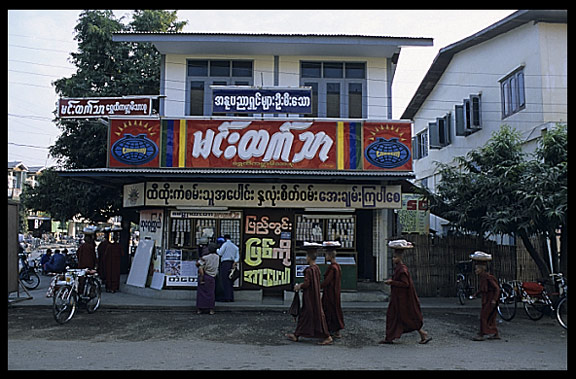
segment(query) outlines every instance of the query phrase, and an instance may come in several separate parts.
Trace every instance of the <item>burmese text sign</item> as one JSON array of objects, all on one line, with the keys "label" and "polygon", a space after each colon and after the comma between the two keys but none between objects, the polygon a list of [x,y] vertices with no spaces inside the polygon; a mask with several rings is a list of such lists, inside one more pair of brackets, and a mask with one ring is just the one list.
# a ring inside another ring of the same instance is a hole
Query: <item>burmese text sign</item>
[{"label": "burmese text sign", "polygon": [[294,218],[294,214],[285,210],[267,209],[256,209],[245,212],[244,249],[244,256],[242,262],[242,287],[248,289],[272,288],[277,289],[291,289],[293,253],[292,244],[292,234]]},{"label": "burmese text sign", "polygon": [[311,88],[258,88],[246,87],[212,86],[213,100],[213,113],[275,113],[298,114],[312,113],[312,99]]},{"label": "burmese text sign", "polygon": [[275,119],[262,120],[236,119],[159,119],[111,120],[109,150],[109,167],[217,168],[266,169],[357,170],[412,171],[411,142],[411,123],[403,121],[368,122],[364,121],[331,121],[311,119]]}]

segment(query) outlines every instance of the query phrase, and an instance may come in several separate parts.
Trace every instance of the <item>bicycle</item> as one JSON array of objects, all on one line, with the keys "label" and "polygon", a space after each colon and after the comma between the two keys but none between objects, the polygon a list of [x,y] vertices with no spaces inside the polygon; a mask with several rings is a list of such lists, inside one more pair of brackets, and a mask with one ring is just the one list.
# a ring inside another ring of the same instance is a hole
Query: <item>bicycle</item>
[{"label": "bicycle", "polygon": [[529,318],[535,321],[540,320],[543,316],[545,312],[555,316],[560,325],[567,330],[568,322],[567,289],[567,282],[561,273],[553,273],[549,275],[553,278],[554,284],[558,289],[558,293],[552,293],[552,295],[559,295],[556,301],[552,300],[543,285],[543,281],[531,282],[512,281],[508,283],[501,283],[501,290],[500,303],[498,308],[498,312],[503,319],[510,322],[516,313],[516,302],[522,302],[525,312]]},{"label": "bicycle", "polygon": [[456,284],[456,295],[458,298],[461,305],[465,305],[465,300],[474,294],[475,290],[471,283],[471,279],[469,274],[473,272],[473,264],[471,259],[467,261],[461,261],[457,263],[457,267],[459,272],[457,275]]},{"label": "bicycle", "polygon": [[88,313],[94,313],[99,307],[101,300],[101,284],[97,274],[94,270],[80,269],[68,269],[65,274],[60,274],[55,281],[56,291],[53,296],[53,315],[55,320],[60,324],[64,324],[70,320],[75,314],[78,305],[85,305]]},{"label": "bicycle", "polygon": [[35,267],[29,265],[27,259],[27,253],[20,253],[18,254],[21,265],[21,268],[19,272],[19,279],[22,284],[28,289],[33,290],[37,288],[40,283],[40,278],[37,273]]}]

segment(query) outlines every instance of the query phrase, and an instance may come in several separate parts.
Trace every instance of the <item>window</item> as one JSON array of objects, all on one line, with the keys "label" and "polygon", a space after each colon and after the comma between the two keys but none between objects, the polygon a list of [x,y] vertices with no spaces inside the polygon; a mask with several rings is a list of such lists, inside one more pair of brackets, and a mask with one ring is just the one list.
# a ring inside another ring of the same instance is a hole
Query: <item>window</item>
[{"label": "window", "polygon": [[212,96],[211,85],[253,85],[253,61],[247,60],[187,60],[187,94],[186,109],[187,115],[212,115],[211,98]]},{"label": "window", "polygon": [[466,136],[480,129],[481,129],[481,94],[472,94],[468,99],[464,99],[462,104],[455,105],[455,122],[456,136]]},{"label": "window", "polygon": [[326,88],[326,117],[332,117],[336,118],[340,117],[340,83],[327,83]]},{"label": "window", "polygon": [[317,61],[300,61],[300,85],[312,87],[312,114],[303,115],[307,117],[360,118],[366,117],[366,103],[365,99],[366,87],[366,64],[362,62],[339,62]]},{"label": "window", "polygon": [[503,119],[525,108],[525,97],[524,76],[523,67],[520,68],[500,81],[501,85],[501,96],[502,118]]},{"label": "window", "polygon": [[438,118],[437,117],[436,122],[432,122],[428,124],[428,128],[429,146],[432,149],[440,149],[450,144],[451,142],[451,114],[447,113],[444,117]]},{"label": "window", "polygon": [[412,140],[413,156],[414,159],[419,159],[428,156],[428,129],[416,135]]}]

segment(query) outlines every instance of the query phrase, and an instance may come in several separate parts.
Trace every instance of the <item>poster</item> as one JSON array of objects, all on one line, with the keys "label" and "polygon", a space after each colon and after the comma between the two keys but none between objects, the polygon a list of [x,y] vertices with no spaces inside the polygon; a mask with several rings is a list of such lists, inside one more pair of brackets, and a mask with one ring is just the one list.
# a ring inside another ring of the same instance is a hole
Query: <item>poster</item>
[{"label": "poster", "polygon": [[428,203],[420,194],[402,194],[402,208],[398,213],[399,217],[398,218],[403,233],[410,233],[427,234],[429,233],[430,217],[430,213]]},{"label": "poster", "polygon": [[407,122],[394,122],[366,122],[363,124],[364,152],[364,170],[382,170],[405,171],[412,171],[411,123]]},{"label": "poster", "polygon": [[294,220],[294,214],[284,209],[256,209],[245,212],[243,249],[242,266],[242,287],[246,289],[261,289],[265,288],[284,289],[291,289],[293,261],[292,235]]},{"label": "poster", "polygon": [[110,120],[108,167],[159,167],[160,131],[160,119],[137,119],[133,120],[115,119]]},{"label": "poster", "polygon": [[198,269],[196,265],[196,260],[192,259],[192,252],[187,250],[166,250],[165,255],[164,273],[166,278],[166,286],[197,286],[198,273]]}]

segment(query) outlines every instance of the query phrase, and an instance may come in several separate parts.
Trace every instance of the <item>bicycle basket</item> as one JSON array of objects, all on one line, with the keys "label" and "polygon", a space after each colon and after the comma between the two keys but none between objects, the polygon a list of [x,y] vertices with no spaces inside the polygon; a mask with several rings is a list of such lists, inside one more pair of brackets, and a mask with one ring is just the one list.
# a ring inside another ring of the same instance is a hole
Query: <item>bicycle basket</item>
[{"label": "bicycle basket", "polygon": [[542,292],[544,288],[542,285],[536,282],[524,282],[523,281],[522,286],[526,293],[531,296],[536,296],[541,295]]}]

